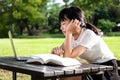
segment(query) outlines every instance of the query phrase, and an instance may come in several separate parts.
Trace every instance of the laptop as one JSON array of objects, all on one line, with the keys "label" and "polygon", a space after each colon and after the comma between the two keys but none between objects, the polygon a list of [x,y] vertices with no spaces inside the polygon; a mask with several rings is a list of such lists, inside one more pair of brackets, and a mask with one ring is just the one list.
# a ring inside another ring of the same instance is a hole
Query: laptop
[{"label": "laptop", "polygon": [[8,31],[8,34],[11,44],[14,55],[15,59],[19,61],[26,61],[32,57],[26,57],[20,56],[22,57],[18,56],[17,55],[16,51],[12,37],[12,35],[11,31]]}]

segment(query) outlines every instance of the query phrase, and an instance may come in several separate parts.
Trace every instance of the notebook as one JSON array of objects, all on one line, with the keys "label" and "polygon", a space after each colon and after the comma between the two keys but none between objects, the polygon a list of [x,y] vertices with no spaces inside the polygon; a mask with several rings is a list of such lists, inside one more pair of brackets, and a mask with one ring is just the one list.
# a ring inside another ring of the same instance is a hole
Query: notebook
[{"label": "notebook", "polygon": [[25,61],[31,58],[32,57],[27,57],[23,56],[19,57],[21,56],[17,56],[16,50],[14,44],[12,37],[12,35],[11,31],[8,31],[8,34],[11,44],[14,55],[15,59],[19,61]]}]

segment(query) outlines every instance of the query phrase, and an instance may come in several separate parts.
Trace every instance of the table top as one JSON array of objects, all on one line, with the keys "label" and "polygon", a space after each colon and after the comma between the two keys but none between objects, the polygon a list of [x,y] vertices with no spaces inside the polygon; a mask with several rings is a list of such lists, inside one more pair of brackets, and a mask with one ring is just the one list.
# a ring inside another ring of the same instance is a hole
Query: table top
[{"label": "table top", "polygon": [[111,70],[114,68],[111,66],[100,65],[90,64],[85,64],[73,66],[66,67],[60,66],[44,65],[38,65],[28,64],[24,61],[16,61],[15,58],[11,57],[0,57],[0,68],[3,69],[9,70],[11,71],[18,72],[26,74],[33,75],[35,74],[40,76],[41,77],[47,78],[48,77],[54,77],[58,76],[56,77],[65,76],[69,76],[69,75],[71,76],[76,75],[80,75],[86,73],[96,73],[102,71]]}]

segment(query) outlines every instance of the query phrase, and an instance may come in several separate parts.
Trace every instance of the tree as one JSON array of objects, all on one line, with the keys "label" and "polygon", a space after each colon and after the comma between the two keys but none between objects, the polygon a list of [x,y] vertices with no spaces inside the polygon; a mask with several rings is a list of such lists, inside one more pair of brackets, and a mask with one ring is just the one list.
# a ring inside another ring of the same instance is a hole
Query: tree
[{"label": "tree", "polygon": [[63,0],[65,4],[66,8],[69,4],[67,3],[71,0]]},{"label": "tree", "polygon": [[60,28],[58,27],[60,27],[58,18],[59,12],[61,8],[56,4],[52,5],[54,6],[50,6],[53,7],[49,10],[48,14],[49,12],[48,23],[48,29],[50,33],[53,33],[60,32]]},{"label": "tree", "polygon": [[12,14],[11,7],[12,6],[8,1],[10,0],[0,0],[0,17],[1,15],[0,20],[0,37],[7,37],[8,36],[7,33],[10,28],[10,26],[7,26],[13,23],[14,21],[13,16],[12,18]]},{"label": "tree", "polygon": [[114,3],[110,5],[110,10],[111,8],[110,12],[111,11],[113,15],[112,16],[114,17],[114,21],[119,22],[120,22],[120,1],[116,3],[114,1]]},{"label": "tree", "polygon": [[54,3],[55,0],[52,0],[49,2],[53,4],[50,4],[46,7],[48,7],[47,11],[48,17],[47,16],[48,20],[47,18],[48,22],[48,26],[46,27],[50,33],[56,33],[60,32],[60,27],[58,17],[60,11],[63,7],[58,3]]},{"label": "tree", "polygon": [[87,18],[90,19],[88,18],[92,16],[91,15],[95,12],[93,11],[97,8],[103,3],[102,0],[74,0],[74,2],[70,5],[76,5],[83,9],[85,13]]},{"label": "tree", "polygon": [[[41,19],[43,19],[43,15],[41,14],[39,10],[39,6],[42,2],[42,0],[0,0],[0,15],[2,15],[2,17],[0,19],[1,25],[8,26],[15,24],[16,24],[15,28],[18,27],[17,30],[18,31],[22,34],[23,29],[24,29],[26,26],[29,34],[30,35],[32,35],[33,34],[32,30],[36,24],[39,24],[38,20],[39,21]],[[30,25],[32,26],[29,26]]]},{"label": "tree", "polygon": [[19,24],[20,30],[20,34],[22,34],[23,29],[26,27],[28,31],[29,36],[30,35],[34,35],[34,27],[35,29],[34,25],[38,23],[37,20],[41,18],[42,16],[39,11],[39,5],[41,4],[41,0],[14,0],[12,4],[14,8],[13,9],[13,13],[12,13],[14,18],[15,18],[17,22],[15,23]]}]

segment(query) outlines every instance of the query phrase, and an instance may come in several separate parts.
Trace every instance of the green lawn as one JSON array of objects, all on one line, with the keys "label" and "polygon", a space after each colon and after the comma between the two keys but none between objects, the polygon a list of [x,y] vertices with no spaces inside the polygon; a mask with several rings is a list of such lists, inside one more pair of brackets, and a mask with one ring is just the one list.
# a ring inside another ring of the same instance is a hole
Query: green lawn
[{"label": "green lawn", "polygon": [[[17,54],[26,56],[40,53],[50,53],[52,48],[56,46],[58,46],[62,43],[64,39],[62,38],[34,38],[30,39],[29,37],[29,39],[23,38],[19,39],[21,38],[15,38],[14,41],[17,53]],[[118,58],[116,59],[120,59],[120,37],[103,37],[103,38],[111,50],[112,51],[113,51],[115,55]],[[13,56],[13,53],[11,47],[10,40],[8,39],[0,39],[0,57],[3,56]],[[9,71],[4,70],[0,69],[0,80],[12,80],[12,73]],[[29,80],[31,79],[29,75],[21,74],[17,74],[17,80]],[[7,77],[8,76],[10,77]]]},{"label": "green lawn", "polygon": [[115,57],[118,57],[116,58],[120,60],[120,37],[105,37],[102,39],[104,39],[108,46],[110,48],[112,52],[114,52]]},{"label": "green lawn", "polygon": [[[14,40],[15,46],[17,53],[17,54],[26,56],[40,53],[50,53],[52,48],[56,46],[58,46],[62,43],[64,39],[62,38],[38,38],[28,39],[24,38],[20,39],[21,38],[15,38]],[[120,37],[103,37],[103,38],[111,50],[113,53],[114,51],[115,56],[119,59],[120,59]],[[11,46],[9,39],[0,39],[0,47],[1,45],[0,50],[0,56],[13,56],[13,54]]]},{"label": "green lawn", "polygon": [[[22,55],[26,55],[24,56],[29,55],[41,53],[50,53],[52,48],[56,46],[60,46],[58,45],[60,44],[64,41],[63,40],[62,38],[43,38],[45,39],[38,38],[40,39],[36,38],[38,39],[14,39],[15,49],[16,47],[17,54]],[[0,51],[0,56],[12,56],[13,55],[12,48],[10,42],[10,40],[8,39],[0,39],[0,46],[1,44]]]}]

